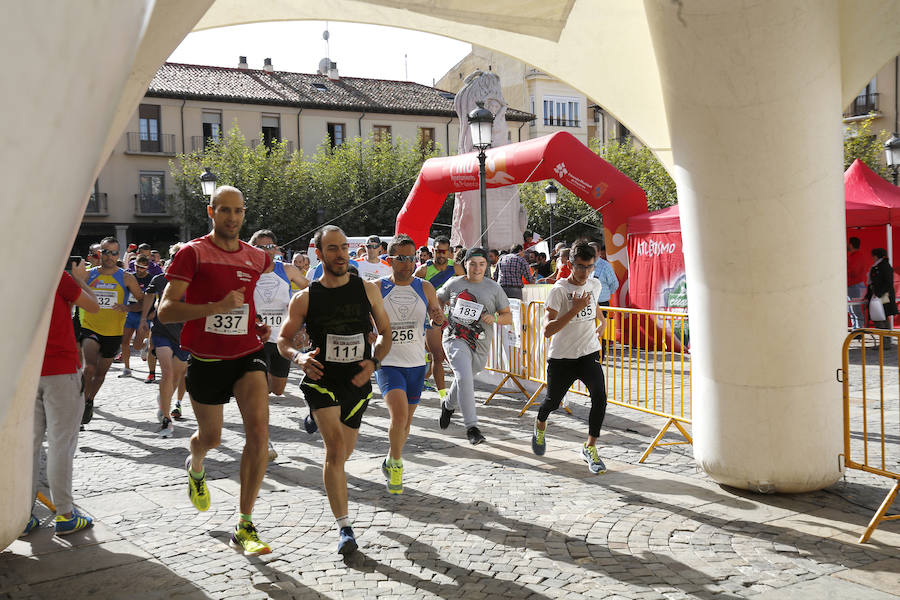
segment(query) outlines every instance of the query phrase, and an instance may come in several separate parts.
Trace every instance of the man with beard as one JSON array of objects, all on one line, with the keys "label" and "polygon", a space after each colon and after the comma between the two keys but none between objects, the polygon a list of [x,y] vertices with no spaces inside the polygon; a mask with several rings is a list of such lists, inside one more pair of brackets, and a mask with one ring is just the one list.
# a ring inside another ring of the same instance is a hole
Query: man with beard
[{"label": "man with beard", "polygon": [[[338,553],[345,555],[356,551],[357,543],[349,521],[347,483],[344,466],[355,447],[362,418],[372,393],[371,377],[391,348],[390,322],[384,308],[378,286],[348,273],[349,244],[342,230],[334,226],[325,226],[315,234],[316,253],[323,265],[323,276],[291,299],[287,321],[283,324],[278,341],[279,352],[300,366],[305,375],[300,387],[323,439],[325,450],[323,478],[327,496],[339,530]],[[305,323],[312,346],[310,352],[302,352],[293,345],[294,337]],[[372,331],[372,318],[379,333],[374,344],[370,344],[369,335]]]},{"label": "man with beard", "polygon": [[257,325],[253,294],[259,276],[273,269],[272,261],[265,252],[241,241],[238,236],[245,216],[244,196],[239,189],[222,185],[212,196],[207,211],[213,222],[212,233],[187,243],[174,257],[166,274],[168,281],[157,313],[161,323],[185,322],[181,335],[181,347],[190,353],[186,381],[198,427],[190,441],[190,452],[185,461],[191,502],[201,512],[209,509],[210,499],[203,462],[207,452],[220,444],[224,407],[234,395],[243,419],[245,438],[240,470],[240,518],[229,543],[249,556],[270,553],[270,547],[260,540],[252,521],[252,511],[267,467],[268,427],[268,402],[267,365],[262,343],[270,334],[269,326]]}]

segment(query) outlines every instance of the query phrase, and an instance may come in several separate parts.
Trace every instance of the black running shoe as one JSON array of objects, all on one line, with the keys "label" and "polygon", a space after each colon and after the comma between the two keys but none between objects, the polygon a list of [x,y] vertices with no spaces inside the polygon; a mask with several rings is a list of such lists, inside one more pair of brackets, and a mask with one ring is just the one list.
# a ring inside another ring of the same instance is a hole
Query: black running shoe
[{"label": "black running shoe", "polygon": [[454,411],[446,408],[442,402],[441,407],[441,414],[439,418],[439,425],[441,429],[446,429],[449,427],[450,421]]},{"label": "black running shoe", "polygon": [[354,533],[351,527],[347,526],[340,529],[339,535],[338,554],[347,555],[357,550],[358,545],[355,539]]},{"label": "black running shoe", "polygon": [[88,424],[92,420],[93,412],[93,399],[85,399],[85,405],[83,414],[81,422],[83,424]]},{"label": "black running shoe", "polygon": [[467,429],[467,437],[469,441],[472,445],[477,445],[482,443],[486,441],[485,437],[481,433],[477,426],[474,426]]},{"label": "black running shoe", "polygon": [[311,413],[304,418],[304,428],[308,434],[312,434],[318,431],[318,427]]}]

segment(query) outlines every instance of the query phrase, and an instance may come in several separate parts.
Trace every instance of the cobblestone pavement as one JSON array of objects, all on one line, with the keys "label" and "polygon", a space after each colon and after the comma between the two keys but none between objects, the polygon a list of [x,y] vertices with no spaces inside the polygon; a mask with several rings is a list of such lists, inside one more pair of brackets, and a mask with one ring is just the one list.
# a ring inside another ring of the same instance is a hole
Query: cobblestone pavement
[{"label": "cobblestone pavement", "polygon": [[120,366],[115,364],[97,400],[94,420],[81,435],[76,460],[75,496],[78,507],[97,518],[94,529],[60,539],[53,536],[51,514],[39,504],[35,511],[45,526],[0,553],[0,599],[111,598],[531,598],[760,598],[895,598],[900,588],[900,522],[883,523],[867,545],[855,542],[889,488],[888,480],[853,471],[827,490],[794,496],[762,495],[720,487],[696,470],[689,445],[658,448],[642,466],[637,461],[663,420],[611,405],[601,438],[601,454],[610,469],[604,476],[591,475],[577,452],[586,431],[587,399],[573,396],[571,417],[558,412],[550,420],[547,455],[537,458],[530,450],[531,418],[517,416],[522,396],[498,396],[478,410],[487,444],[469,447],[458,415],[445,433],[437,428],[437,394],[426,393],[414,420],[404,460],[406,467],[403,496],[388,495],[379,466],[387,451],[388,413],[377,395],[366,412],[357,450],[348,464],[351,516],[361,549],[345,561],[336,554],[337,535],[321,481],[322,446],[320,435],[306,435],[301,422],[307,411],[292,375],[286,397],[271,398],[271,437],[279,455],[270,466],[253,516],[263,539],[271,543],[273,554],[249,559],[228,548],[229,533],[237,518],[238,467],[242,443],[241,421],[234,402],[226,408],[222,446],[208,455],[207,466],[213,503],[208,513],[197,513],[188,502],[183,464],[194,423],[188,406],[172,440],[155,436],[156,385],[142,383],[147,367],[138,358],[133,378],[119,380]]}]

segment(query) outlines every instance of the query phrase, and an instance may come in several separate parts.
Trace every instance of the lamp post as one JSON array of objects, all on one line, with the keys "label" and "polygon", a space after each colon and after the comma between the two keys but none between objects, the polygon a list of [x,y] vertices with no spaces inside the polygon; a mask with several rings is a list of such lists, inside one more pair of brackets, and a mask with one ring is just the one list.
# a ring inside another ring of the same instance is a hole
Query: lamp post
[{"label": "lamp post", "polygon": [[551,181],[545,189],[545,201],[550,209],[550,219],[549,224],[550,232],[548,240],[548,249],[551,253],[553,248],[554,225],[553,221],[554,217],[554,208],[558,198],[558,189]]},{"label": "lamp post", "polygon": [[898,185],[898,167],[900,167],[900,136],[895,132],[890,139],[885,144],[885,153],[887,165],[892,169],[893,180],[894,186]]},{"label": "lamp post", "polygon": [[478,157],[480,169],[479,187],[480,191],[481,225],[481,231],[480,246],[488,246],[486,231],[487,227],[486,167],[485,168],[486,157],[485,150],[492,145],[492,127],[494,116],[490,111],[484,108],[482,101],[476,103],[478,107],[469,113],[468,118],[473,147],[479,151]]},{"label": "lamp post", "polygon": [[217,177],[211,171],[209,167],[205,167],[205,172],[201,174],[200,179],[202,193],[206,196],[210,197],[215,194]]}]

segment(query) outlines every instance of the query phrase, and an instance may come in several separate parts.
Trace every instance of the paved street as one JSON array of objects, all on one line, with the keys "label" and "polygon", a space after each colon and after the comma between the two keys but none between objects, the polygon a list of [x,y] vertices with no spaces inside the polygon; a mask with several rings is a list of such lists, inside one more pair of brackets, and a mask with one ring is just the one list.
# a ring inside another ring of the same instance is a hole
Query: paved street
[{"label": "paved street", "polygon": [[271,399],[271,435],[280,457],[270,466],[253,516],[263,539],[271,543],[273,554],[247,559],[226,545],[237,516],[238,469],[242,440],[240,418],[234,402],[227,407],[223,445],[207,459],[213,505],[207,513],[197,513],[188,501],[183,463],[194,419],[189,407],[172,440],[158,439],[154,433],[157,385],[142,383],[147,367],[138,358],[132,379],[119,379],[120,366],[115,364],[97,400],[94,420],[81,435],[76,461],[75,504],[97,519],[93,530],[58,539],[53,535],[51,514],[39,505],[37,515],[46,521],[41,530],[0,553],[0,599],[195,598],[617,598],[757,598],[764,600],[795,598],[894,598],[900,587],[900,522],[883,523],[867,545],[855,543],[889,487],[887,480],[852,472],[828,490],[794,496],[760,495],[720,487],[695,470],[689,445],[658,448],[642,466],[637,461],[663,420],[611,405],[601,441],[608,474],[592,476],[576,452],[586,431],[586,398],[574,398],[572,418],[560,413],[551,417],[546,457],[534,457],[529,444],[533,416],[517,418],[522,396],[500,396],[478,409],[488,444],[470,447],[458,415],[445,433],[437,428],[437,394],[427,392],[415,418],[405,457],[404,495],[388,495],[379,466],[387,450],[388,413],[377,395],[366,414],[356,452],[349,463],[350,513],[361,549],[345,562],[336,553],[337,535],[321,481],[321,436],[305,434],[301,422],[307,412],[292,375],[286,397]]}]

